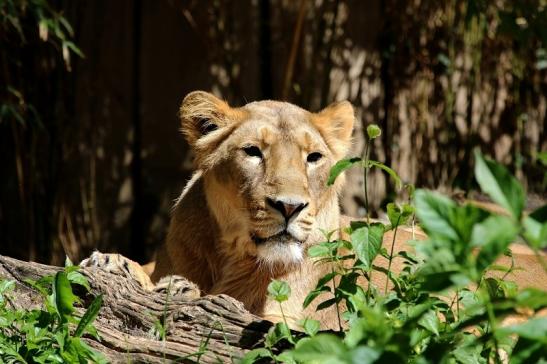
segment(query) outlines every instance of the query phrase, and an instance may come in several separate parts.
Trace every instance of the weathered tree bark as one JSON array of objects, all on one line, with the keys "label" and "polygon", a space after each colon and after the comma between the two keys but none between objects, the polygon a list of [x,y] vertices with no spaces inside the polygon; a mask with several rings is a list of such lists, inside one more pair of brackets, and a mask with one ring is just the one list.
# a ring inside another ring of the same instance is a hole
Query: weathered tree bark
[{"label": "weathered tree bark", "polygon": [[[180,362],[235,362],[247,351],[262,342],[264,336],[271,324],[245,310],[240,302],[226,295],[208,296],[191,301],[185,301],[175,296],[168,299],[164,294],[153,292],[146,292],[137,282],[124,277],[93,268],[83,268],[79,271],[89,279],[92,295],[104,294],[104,303],[94,324],[101,337],[100,342],[88,336],[85,339],[88,344],[105,355],[111,362],[154,363],[175,361]],[[61,268],[22,261],[0,255],[0,278],[15,280],[17,284],[16,293],[12,295],[12,303],[19,308],[34,308],[39,300],[39,293],[30,288],[25,279],[37,279],[45,275],[53,274]],[[165,322],[166,334],[165,340],[153,338],[152,331],[157,321]],[[92,297],[84,292],[77,292],[87,307]],[[207,347],[199,358],[200,347]]]}]

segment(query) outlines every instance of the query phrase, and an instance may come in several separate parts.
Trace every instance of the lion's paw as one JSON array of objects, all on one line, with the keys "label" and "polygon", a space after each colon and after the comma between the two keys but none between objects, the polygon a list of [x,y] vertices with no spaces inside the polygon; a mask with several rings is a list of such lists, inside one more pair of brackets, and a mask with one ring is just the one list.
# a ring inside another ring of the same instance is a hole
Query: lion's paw
[{"label": "lion's paw", "polygon": [[153,289],[154,286],[149,277],[139,264],[119,254],[105,254],[95,251],[90,257],[83,260],[80,264],[81,267],[91,267],[98,268],[107,272],[123,276],[130,279],[136,280],[144,289],[149,291]]},{"label": "lion's paw", "polygon": [[175,275],[167,276],[160,279],[156,284],[154,288],[154,291],[162,293],[167,294],[172,297],[179,297],[185,300],[191,300],[196,299],[200,297],[200,290],[198,286],[192,282],[183,277]]}]

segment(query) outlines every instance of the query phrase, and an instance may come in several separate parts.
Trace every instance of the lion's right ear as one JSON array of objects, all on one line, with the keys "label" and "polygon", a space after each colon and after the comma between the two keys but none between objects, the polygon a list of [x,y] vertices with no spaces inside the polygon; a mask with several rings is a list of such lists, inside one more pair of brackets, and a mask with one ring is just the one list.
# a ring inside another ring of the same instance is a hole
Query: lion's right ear
[{"label": "lion's right ear", "polygon": [[212,94],[202,91],[195,91],[188,94],[183,100],[180,109],[181,129],[189,144],[194,147],[199,139],[218,129],[226,123],[226,115],[230,109],[229,105]]},{"label": "lion's right ear", "polygon": [[207,92],[201,91],[195,91],[190,93],[183,99],[179,114],[181,119],[181,130],[192,149],[194,150],[198,164],[205,158],[214,151],[239,123],[243,118],[241,109],[231,108],[226,102]]}]

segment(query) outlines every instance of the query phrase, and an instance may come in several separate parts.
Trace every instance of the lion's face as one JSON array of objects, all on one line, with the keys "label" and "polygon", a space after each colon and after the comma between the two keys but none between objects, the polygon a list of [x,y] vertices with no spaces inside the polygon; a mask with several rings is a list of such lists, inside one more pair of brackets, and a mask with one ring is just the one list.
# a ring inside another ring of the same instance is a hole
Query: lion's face
[{"label": "lion's face", "polygon": [[349,146],[354,117],[352,107],[347,103],[336,104],[315,115],[289,103],[266,101],[251,103],[241,108],[232,108],[208,93],[198,92],[186,96],[181,109],[183,130],[195,152],[198,169],[202,171],[207,193],[208,204],[221,228],[224,252],[235,255],[251,255],[268,264],[290,264],[299,262],[304,257],[304,249],[313,242],[312,236],[326,223],[320,215],[323,210],[337,206],[337,186],[328,187],[326,182],[332,165],[345,153]]}]

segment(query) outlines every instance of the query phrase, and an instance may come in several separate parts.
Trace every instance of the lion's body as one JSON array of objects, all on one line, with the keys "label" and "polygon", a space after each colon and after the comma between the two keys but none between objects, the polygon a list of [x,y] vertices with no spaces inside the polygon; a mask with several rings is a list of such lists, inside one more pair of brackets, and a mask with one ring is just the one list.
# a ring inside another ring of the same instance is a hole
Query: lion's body
[{"label": "lion's body", "polygon": [[[248,104],[241,108],[233,108],[206,92],[193,92],[185,98],[181,107],[182,130],[195,155],[196,171],[175,203],[166,242],[157,253],[155,267],[151,276],[153,283],[168,275],[179,275],[197,284],[202,294],[227,294],[241,301],[249,311],[277,322],[281,319],[280,305],[268,298],[267,287],[273,278],[287,281],[293,290],[289,300],[283,303],[284,314],[291,324],[307,316],[320,320],[324,329],[338,327],[338,319],[334,308],[316,312],[314,304],[302,310],[304,298],[331,268],[328,264],[315,264],[306,255],[307,248],[325,239],[322,231],[336,231],[349,224],[349,219],[340,215],[338,195],[344,180],[340,177],[332,187],[326,184],[331,166],[344,156],[350,146],[354,117],[352,106],[346,102],[334,104],[319,113],[311,113],[288,103],[267,101]],[[516,265],[526,265],[526,271],[516,271],[513,278],[521,286],[547,287],[547,276],[526,247],[516,246],[518,253],[514,254]],[[395,242],[394,251],[408,250],[407,241],[412,238],[424,240],[425,234],[401,227]],[[385,274],[376,274],[371,278],[378,287],[385,286]],[[384,246],[389,249],[392,241],[392,231],[384,236]],[[396,259],[392,268],[400,272],[400,260]],[[378,265],[386,265],[380,257]]]},{"label": "lion's body", "polygon": [[[152,276],[153,282],[168,274],[181,275],[196,283],[205,294],[227,294],[239,300],[252,312],[267,318],[276,319],[281,317],[278,304],[267,299],[267,287],[273,278],[286,281],[293,287],[292,296],[284,305],[285,314],[291,322],[303,317],[302,304],[305,296],[317,284],[317,278],[325,274],[330,267],[316,265],[305,257],[307,247],[324,239],[321,229],[330,231],[340,229],[340,211],[338,203],[338,191],[342,182],[328,188],[326,182],[330,168],[349,148],[354,116],[351,106],[346,103],[336,104],[318,114],[313,114],[290,104],[270,101],[249,104],[240,109],[231,109],[225,104],[207,94],[199,93],[186,98],[181,108],[184,133],[196,153],[197,171],[184,189],[175,206],[166,242],[157,255],[156,266]],[[215,124],[213,131],[199,135],[204,119],[207,126]],[[320,313],[324,321],[330,321],[335,312],[327,310]],[[241,152],[250,146],[257,147],[249,153]],[[313,152],[321,155],[318,160],[309,157]],[[221,119],[217,119],[222,112],[231,120]],[[231,126],[231,130],[222,135],[223,129]],[[284,209],[293,207],[296,212],[290,213]],[[310,307],[307,313],[313,314],[315,307]],[[212,138],[207,143],[199,144],[206,138]],[[216,132],[218,140],[212,137]]]},{"label": "lion's body", "polygon": [[207,209],[207,205],[203,189],[203,181],[200,177],[192,179],[190,188],[185,189],[185,194],[175,206],[166,244],[158,250],[155,269],[151,277],[154,282],[167,275],[180,275],[196,283],[205,294],[227,294],[241,301],[251,312],[264,316],[272,315],[271,309],[277,314],[277,304],[270,309],[269,304],[266,300],[266,289],[272,278],[288,281],[294,286],[292,300],[285,306],[289,317],[294,310],[300,316],[304,295],[314,287],[320,274],[325,274],[307,260],[303,260],[302,264],[288,268],[280,272],[272,272],[269,267],[261,263],[253,256],[234,256],[225,252],[219,245],[224,243],[218,224]]}]

